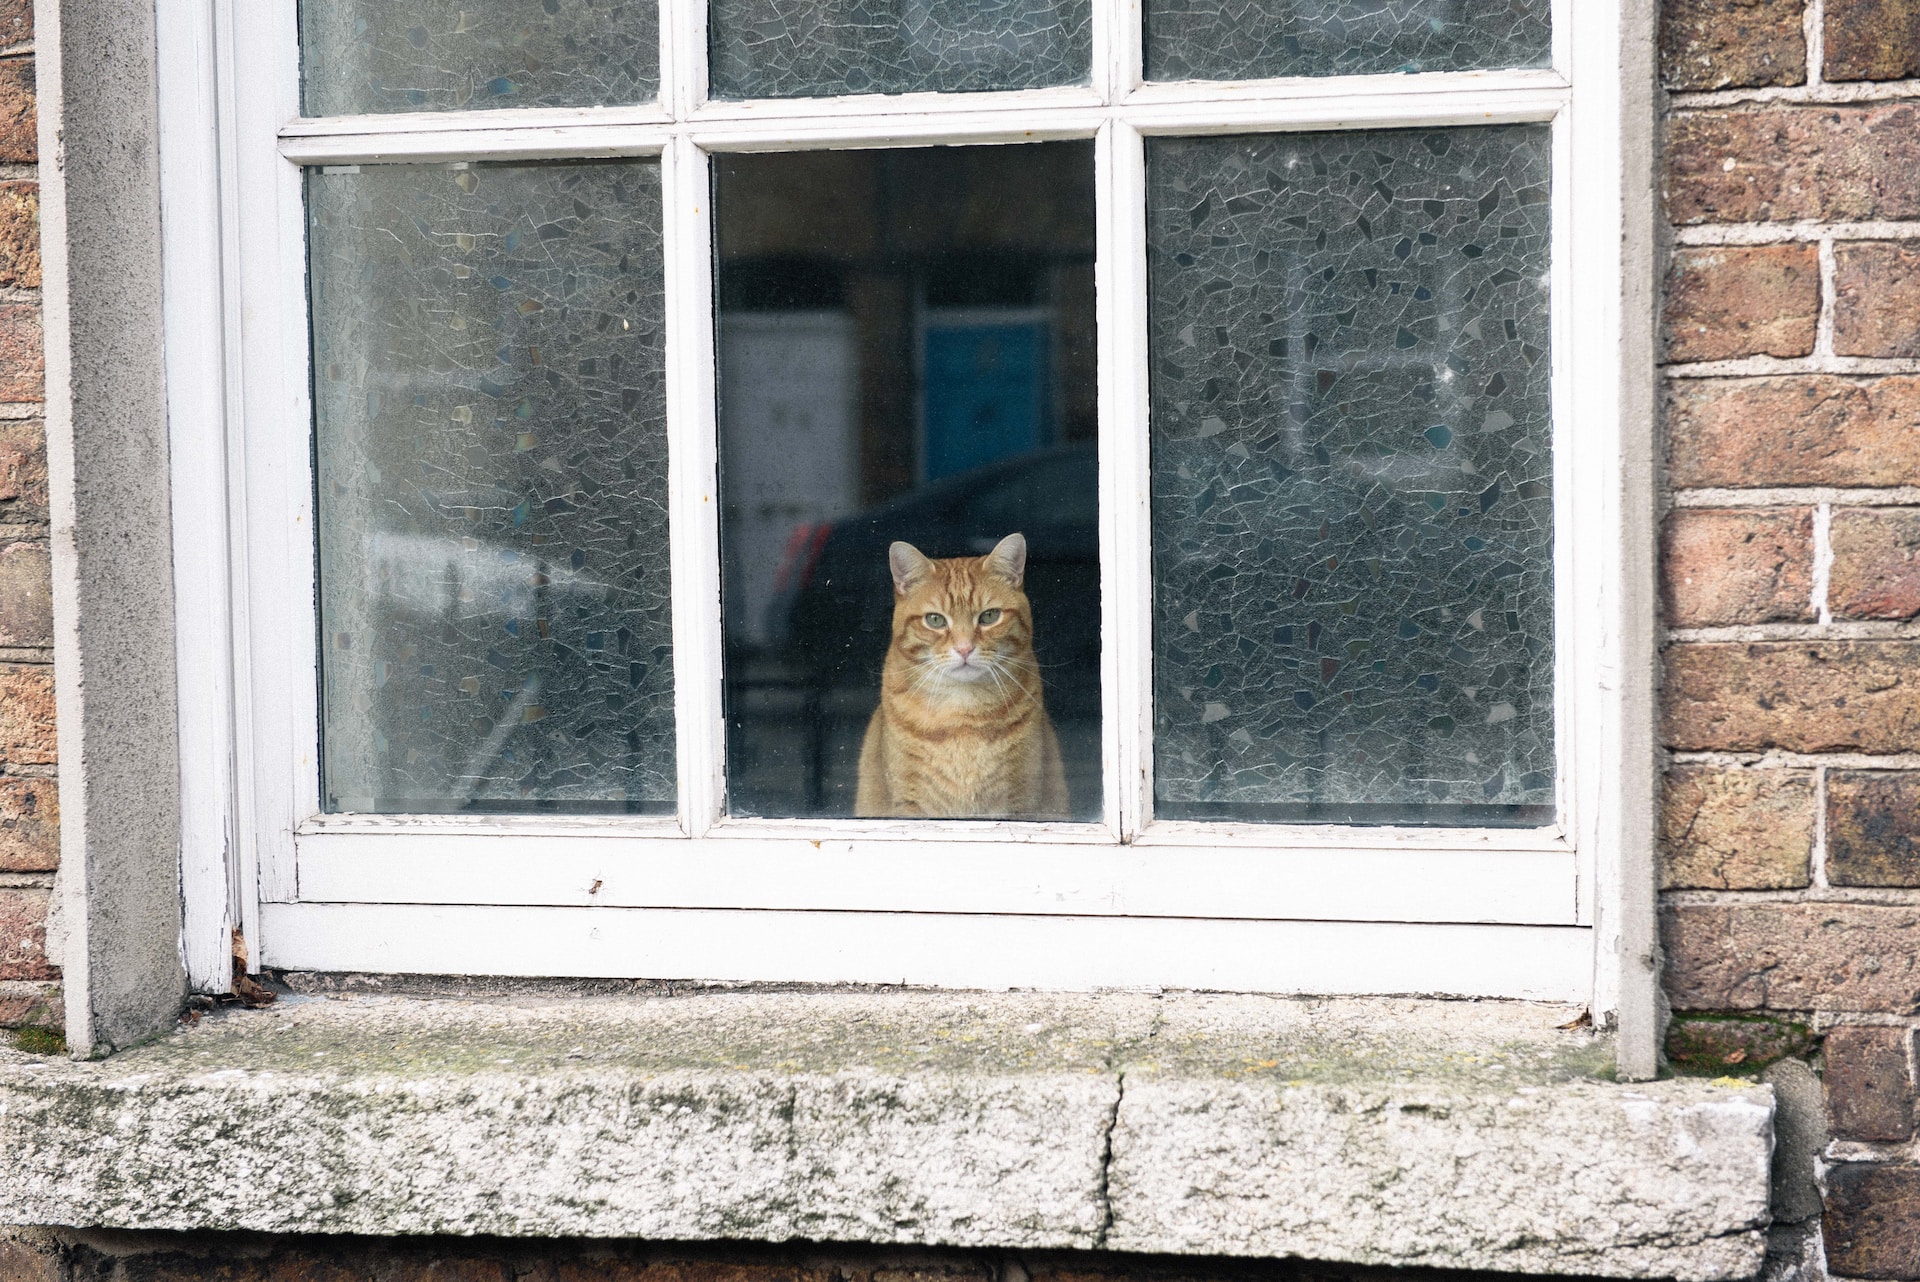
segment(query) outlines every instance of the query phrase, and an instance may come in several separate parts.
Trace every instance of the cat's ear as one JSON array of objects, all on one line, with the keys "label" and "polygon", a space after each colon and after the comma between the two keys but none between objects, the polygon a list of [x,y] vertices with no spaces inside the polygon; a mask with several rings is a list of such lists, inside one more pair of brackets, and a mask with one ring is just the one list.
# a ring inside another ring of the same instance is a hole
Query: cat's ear
[{"label": "cat's ear", "polygon": [[1013,587],[1018,588],[1023,584],[1027,553],[1026,541],[1021,533],[1014,533],[1004,537],[984,559],[987,569],[1008,581]]},{"label": "cat's ear", "polygon": [[889,555],[890,568],[897,595],[905,597],[917,586],[925,581],[932,574],[932,562],[917,549],[906,542],[897,541],[891,544]]}]

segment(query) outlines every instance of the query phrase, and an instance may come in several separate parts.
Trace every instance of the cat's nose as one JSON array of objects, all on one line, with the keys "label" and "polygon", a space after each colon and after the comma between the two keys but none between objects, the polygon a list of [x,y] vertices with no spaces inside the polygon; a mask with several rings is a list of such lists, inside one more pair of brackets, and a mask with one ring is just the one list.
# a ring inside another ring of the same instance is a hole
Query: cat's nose
[{"label": "cat's nose", "polygon": [[967,659],[973,652],[976,646],[969,644],[956,644],[952,647],[954,652],[963,661]]}]

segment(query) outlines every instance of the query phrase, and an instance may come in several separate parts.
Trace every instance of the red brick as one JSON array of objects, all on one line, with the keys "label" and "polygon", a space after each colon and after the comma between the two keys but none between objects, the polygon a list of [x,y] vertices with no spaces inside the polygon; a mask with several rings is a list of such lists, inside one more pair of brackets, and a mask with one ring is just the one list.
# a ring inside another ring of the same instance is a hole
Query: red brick
[{"label": "red brick", "polygon": [[39,211],[37,182],[5,182],[0,184],[0,286],[23,288],[39,288],[42,282],[39,243]]},{"label": "red brick", "polygon": [[0,980],[53,980],[59,977],[57,970],[47,962],[45,947],[45,920],[49,902],[49,891],[33,888],[0,888]]},{"label": "red brick", "polygon": [[1767,642],[1674,645],[1667,652],[1662,706],[1665,741],[1673,749],[1893,753],[1920,750],[1920,643],[1907,641]]},{"label": "red brick", "polygon": [[1667,398],[1668,476],[1674,488],[1820,485],[1843,486],[1893,486],[1920,484],[1920,378],[1901,376],[1865,378],[1808,375],[1779,377],[1668,380]]},{"label": "red brick", "polygon": [[0,47],[16,46],[32,41],[34,32],[33,19],[33,8],[31,0],[0,0]]},{"label": "red brick", "polygon": [[1799,888],[1809,884],[1809,869],[1815,826],[1813,772],[1804,770],[1748,769],[1690,765],[1675,767],[1667,773],[1662,804],[1660,888],[1753,890]]},{"label": "red brick", "polygon": [[[471,1254],[460,1251],[425,1258],[402,1256],[390,1259],[381,1274],[382,1282],[515,1282],[515,1271],[502,1259],[492,1254]],[[281,1272],[275,1270],[269,1273],[269,1282],[279,1282]]]},{"label": "red brick", "polygon": [[818,1269],[760,1262],[691,1261],[651,1263],[617,1254],[595,1254],[562,1257],[543,1262],[532,1274],[524,1275],[524,1282],[842,1282],[850,1276],[862,1280],[872,1275],[836,1269]]},{"label": "red brick", "polygon": [[1920,0],[1826,0],[1823,28],[1823,77],[1833,81],[1883,80],[1903,79],[1920,75]]},{"label": "red brick", "polygon": [[1844,619],[1910,619],[1920,614],[1920,509],[1841,509],[1834,512],[1831,525],[1832,563],[1828,598],[1833,616]]},{"label": "red brick", "polygon": [[[45,981],[6,981],[0,984],[0,1028],[40,1027],[58,1030],[62,1026],[61,989],[57,983]],[[7,1276],[0,1272],[0,1280]]]},{"label": "red brick", "polygon": [[1822,1224],[1827,1270],[1833,1276],[1873,1279],[1920,1279],[1920,1170],[1906,1164],[1842,1162],[1827,1167],[1827,1198]]},{"label": "red brick", "polygon": [[0,646],[43,646],[51,644],[52,621],[49,555],[47,545],[37,541],[0,543]]},{"label": "red brick", "polygon": [[37,159],[37,126],[34,64],[31,58],[0,58],[0,163],[35,163]]},{"label": "red brick", "polygon": [[[155,1243],[128,1259],[122,1269],[111,1273],[102,1272],[102,1280],[136,1282],[269,1282],[279,1276],[270,1272],[264,1260],[241,1255],[237,1252],[219,1252],[219,1247],[189,1240],[185,1250],[166,1250]],[[347,1282],[348,1274],[337,1275],[337,1282]],[[353,1282],[366,1282],[364,1273]]]},{"label": "red brick", "polygon": [[1808,355],[1814,348],[1820,301],[1818,250],[1813,245],[1792,244],[1755,247],[1684,248],[1676,252],[1668,278],[1665,310],[1668,360],[1679,362],[1720,360],[1762,354],[1784,357]]},{"label": "red brick", "polygon": [[0,420],[0,519],[15,521],[45,520],[48,515],[47,467],[43,424],[33,420]]},{"label": "red brick", "polygon": [[1662,6],[1662,79],[1670,90],[1695,90],[1803,84],[1806,78],[1806,52],[1801,20],[1803,0],[1667,0]]},{"label": "red brick", "polygon": [[57,761],[53,676],[51,667],[12,665],[0,667],[0,762],[16,764],[53,764]]},{"label": "red brick", "polygon": [[[304,1247],[278,1251],[268,1258],[252,1264],[252,1272],[239,1272],[234,1282],[250,1282],[255,1276],[262,1282],[370,1282],[379,1275],[370,1261],[350,1263],[340,1257],[341,1253]],[[198,1282],[208,1274],[194,1274],[189,1268],[179,1282]]]},{"label": "red brick", "polygon": [[1920,109],[1908,103],[1865,106],[1782,106],[1675,113],[1667,122],[1666,199],[1669,218],[1678,225],[1806,220],[1899,220],[1920,217]]},{"label": "red brick", "polygon": [[1910,358],[1920,354],[1920,245],[1913,242],[1857,242],[1837,244],[1835,251],[1834,351],[1840,355],[1871,357]]},{"label": "red brick", "polygon": [[1663,594],[1668,624],[1683,627],[1809,620],[1814,616],[1811,603],[1813,515],[1810,508],[1762,509],[1682,509],[1670,513],[1663,529]]},{"label": "red brick", "polygon": [[38,402],[44,400],[44,358],[41,313],[38,305],[31,303],[0,304],[0,402]]},{"label": "red brick", "polygon": [[1827,781],[1827,875],[1833,885],[1869,887],[1920,887],[1920,772],[1830,770]]},{"label": "red brick", "polygon": [[58,1254],[49,1243],[32,1242],[8,1234],[0,1236],[0,1279],[4,1282],[65,1282],[66,1273]]},{"label": "red brick", "polygon": [[1910,1058],[1912,1030],[1902,1027],[1842,1025],[1829,1030],[1824,1043],[1824,1083],[1830,1124],[1836,1138],[1869,1141],[1904,1141],[1913,1135],[1914,1094]]},{"label": "red brick", "polygon": [[1920,1012],[1920,908],[1853,903],[1763,902],[1665,905],[1660,912],[1665,961],[1663,984],[1674,1009],[1694,1011],[1770,1010],[1908,1014]]},{"label": "red brick", "polygon": [[0,872],[40,872],[57,870],[59,862],[59,807],[57,782],[51,779],[12,778],[0,780]]}]

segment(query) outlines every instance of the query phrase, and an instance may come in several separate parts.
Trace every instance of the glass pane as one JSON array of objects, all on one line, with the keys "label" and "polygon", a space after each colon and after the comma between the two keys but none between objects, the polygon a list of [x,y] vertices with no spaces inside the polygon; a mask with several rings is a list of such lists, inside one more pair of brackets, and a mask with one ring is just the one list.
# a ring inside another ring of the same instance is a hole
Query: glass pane
[{"label": "glass pane", "polygon": [[549,810],[671,812],[675,777],[664,396],[661,188],[655,161],[523,165],[386,165],[310,172],[308,191],[316,417],[325,807],[345,811]]},{"label": "glass pane", "polygon": [[797,97],[848,94],[1002,90],[1085,83],[1090,77],[1091,11],[1089,0],[711,0],[710,92],[718,98]]},{"label": "glass pane", "polygon": [[658,97],[658,0],[466,0],[473,7],[454,7],[431,0],[302,0],[300,6],[303,110],[307,116],[528,107],[584,107],[643,103]]},{"label": "glass pane", "polygon": [[1147,0],[1144,18],[1146,75],[1151,80],[1228,79],[1544,67],[1551,63],[1550,0]]},{"label": "glass pane", "polygon": [[[1094,305],[1093,144],[1066,144],[716,156],[722,526],[730,803],[734,814],[1096,817],[1102,812]],[[894,543],[915,549],[898,557],[911,595],[896,598]],[[1013,534],[1025,540],[1022,567],[1009,544],[998,562],[987,557]]]},{"label": "glass pane", "polygon": [[1164,817],[1480,824],[1548,822],[1555,793],[1549,319],[1550,135],[1545,125],[1158,140],[1148,143],[1157,812]]}]

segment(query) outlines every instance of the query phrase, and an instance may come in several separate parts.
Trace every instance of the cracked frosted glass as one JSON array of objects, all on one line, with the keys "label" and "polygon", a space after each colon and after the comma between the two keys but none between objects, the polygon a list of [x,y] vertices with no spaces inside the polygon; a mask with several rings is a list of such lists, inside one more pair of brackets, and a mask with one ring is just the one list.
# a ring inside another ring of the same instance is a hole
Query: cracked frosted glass
[{"label": "cracked frosted glass", "polygon": [[332,811],[532,810],[671,811],[675,792],[671,619],[667,551],[661,188],[655,161],[517,165],[389,165],[310,172],[308,185],[318,500],[325,806]]},{"label": "cracked frosted glass", "polygon": [[1146,75],[1151,80],[1226,79],[1543,67],[1550,62],[1550,0],[1147,0],[1144,19]]},{"label": "cracked frosted glass", "polygon": [[724,98],[823,96],[854,93],[954,92],[1021,89],[1087,82],[1091,71],[1091,7],[1088,0],[711,0],[710,92]]},{"label": "cracked frosted glass", "polygon": [[303,109],[308,116],[520,107],[583,107],[643,103],[658,97],[658,0],[466,0],[473,7],[455,7],[429,0],[306,0],[300,5]]},{"label": "cracked frosted glass", "polygon": [[1151,140],[1148,151],[1157,809],[1162,816],[1365,822],[1532,824],[1550,820],[1554,791],[1552,516],[1549,380],[1549,130],[1542,125]]}]

